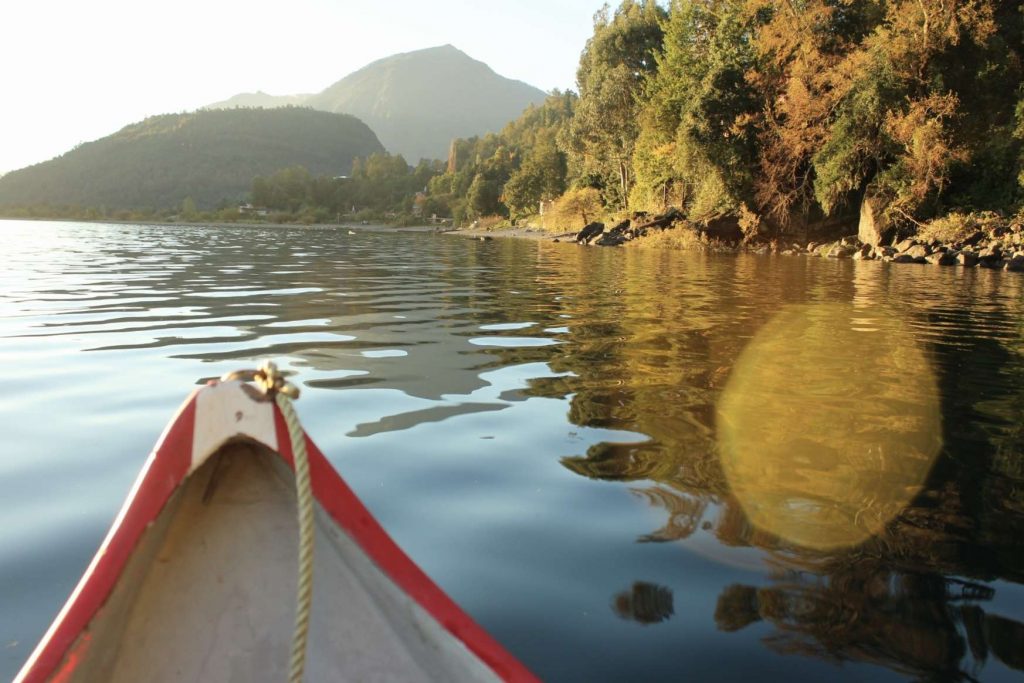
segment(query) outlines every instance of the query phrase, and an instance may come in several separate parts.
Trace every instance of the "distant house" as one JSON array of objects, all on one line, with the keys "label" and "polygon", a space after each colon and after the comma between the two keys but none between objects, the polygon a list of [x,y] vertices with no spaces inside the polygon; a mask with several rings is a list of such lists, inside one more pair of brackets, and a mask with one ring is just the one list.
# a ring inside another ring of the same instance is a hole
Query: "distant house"
[{"label": "distant house", "polygon": [[254,206],[251,204],[247,203],[239,206],[238,208],[239,214],[251,216],[267,216],[269,212],[267,208]]}]

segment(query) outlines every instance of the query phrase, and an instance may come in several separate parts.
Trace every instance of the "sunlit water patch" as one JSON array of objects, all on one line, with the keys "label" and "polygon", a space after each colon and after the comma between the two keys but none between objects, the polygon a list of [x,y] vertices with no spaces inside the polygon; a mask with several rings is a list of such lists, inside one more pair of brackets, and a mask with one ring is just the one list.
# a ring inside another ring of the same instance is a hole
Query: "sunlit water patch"
[{"label": "sunlit water patch", "polygon": [[540,347],[558,344],[558,340],[547,338],[525,337],[478,337],[469,339],[469,343],[477,346],[513,348],[524,347]]},{"label": "sunlit water patch", "polygon": [[366,350],[361,352],[361,356],[368,358],[398,358],[408,356],[408,352],[403,350],[393,349],[382,349],[378,350]]}]

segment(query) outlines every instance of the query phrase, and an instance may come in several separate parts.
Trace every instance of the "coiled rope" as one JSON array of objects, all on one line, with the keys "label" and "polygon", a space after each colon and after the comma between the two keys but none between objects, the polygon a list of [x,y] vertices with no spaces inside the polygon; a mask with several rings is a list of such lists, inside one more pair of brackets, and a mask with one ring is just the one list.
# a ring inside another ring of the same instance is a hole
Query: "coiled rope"
[{"label": "coiled rope", "polygon": [[315,537],[313,496],[304,433],[291,401],[299,397],[299,390],[285,380],[286,374],[279,371],[274,363],[267,361],[257,371],[243,371],[226,375],[223,379],[241,379],[255,382],[278,406],[287,425],[294,461],[298,515],[299,539],[297,603],[289,666],[289,683],[302,683],[305,666],[312,596],[314,541]]}]

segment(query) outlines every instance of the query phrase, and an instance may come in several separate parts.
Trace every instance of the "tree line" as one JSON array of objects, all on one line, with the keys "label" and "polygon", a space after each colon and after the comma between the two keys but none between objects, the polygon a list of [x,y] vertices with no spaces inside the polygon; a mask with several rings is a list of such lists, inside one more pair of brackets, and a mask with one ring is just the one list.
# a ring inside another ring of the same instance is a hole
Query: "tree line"
[{"label": "tree line", "polygon": [[[662,17],[654,3],[624,3],[614,15],[600,18],[587,51],[608,54],[601,46],[608,36],[625,35],[637,24],[662,28],[661,48],[652,51],[642,41],[633,41],[635,55],[652,55],[655,66],[636,83],[630,108],[638,125],[621,133],[622,152],[630,154],[635,175],[626,195],[630,204],[651,206],[675,202],[696,219],[750,209],[779,228],[857,210],[864,197],[875,198],[892,221],[914,224],[954,208],[1012,210],[1020,204],[1024,113],[1022,84],[1023,4],[990,0],[803,0],[778,3],[761,0],[675,0]],[[581,100],[608,101],[603,92],[614,71],[609,62],[587,70],[587,53],[580,69]],[[580,136],[586,157],[588,139]]]},{"label": "tree line", "polygon": [[[537,213],[542,202],[557,200],[592,211],[662,210],[675,205],[692,221],[743,215],[754,228],[780,232],[836,217],[855,217],[864,198],[875,199],[890,220],[910,226],[952,210],[1015,212],[1024,197],[1024,3],[989,0],[673,0],[666,8],[652,0],[625,0],[614,9],[606,5],[595,14],[594,31],[581,55],[577,76],[578,93],[554,91],[542,106],[532,106],[500,133],[453,141],[447,162],[408,167],[401,158],[378,154],[362,162],[379,170],[352,174],[361,180],[334,191],[359,207],[404,212],[414,207],[461,223],[492,215],[515,219]],[[266,195],[262,183],[253,186],[254,201]]]},{"label": "tree line", "polygon": [[674,0],[666,10],[654,2],[626,0],[613,12],[606,6],[596,17],[594,34],[583,53],[578,74],[580,103],[566,142],[575,183],[598,188],[607,206],[655,210],[677,205],[693,220],[752,212],[775,231],[857,211],[865,197],[876,199],[891,221],[914,224],[953,209],[1013,211],[1021,204],[1023,179],[1024,93],[1021,88],[1024,6],[1020,2],[924,0]]},{"label": "tree line", "polygon": [[378,153],[354,160],[352,175],[342,178],[323,176],[315,177],[300,166],[284,169],[270,176],[253,179],[252,203],[275,211],[301,213],[312,219],[340,216],[378,218],[401,216],[426,218],[433,216],[452,219],[459,224],[487,216],[515,217],[536,213],[539,202],[558,198],[567,188],[567,158],[558,141],[572,117],[577,99],[575,94],[555,91],[539,106],[532,105],[499,133],[453,140],[447,162],[422,160],[414,168],[400,155]]},{"label": "tree line", "polygon": [[[1001,0],[672,0],[666,7],[652,0],[627,0],[595,13],[594,30],[579,59],[577,93],[556,91],[497,133],[453,141],[447,160],[409,164],[400,156],[377,152],[357,158],[348,177],[319,176],[303,168],[287,168],[252,181],[251,201],[293,219],[324,221],[351,214],[368,217],[446,217],[459,225],[490,216],[514,220],[537,214],[547,201],[578,222],[602,213],[661,211],[674,206],[695,223],[724,216],[739,217],[747,229],[778,234],[831,220],[854,221],[866,198],[890,221],[909,228],[950,212],[1019,211],[1024,191],[1024,2]],[[187,193],[209,205],[198,187]]]}]

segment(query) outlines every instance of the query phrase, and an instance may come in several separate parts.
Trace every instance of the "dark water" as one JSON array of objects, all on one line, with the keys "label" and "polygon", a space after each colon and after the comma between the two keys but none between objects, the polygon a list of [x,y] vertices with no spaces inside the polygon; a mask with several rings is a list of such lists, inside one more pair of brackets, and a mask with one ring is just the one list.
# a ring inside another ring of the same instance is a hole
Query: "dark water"
[{"label": "dark water", "polygon": [[297,406],[310,433],[400,544],[468,611],[540,676],[550,680],[1002,681],[1019,679],[1024,668],[1024,325],[1024,279],[1017,274],[792,258],[708,256],[508,241],[479,242],[438,236],[307,229],[218,229],[0,222],[6,258],[0,277],[0,410],[6,436],[0,474],[0,678],[13,675],[74,586],[168,417],[197,381],[271,357],[296,372],[305,393]]}]

